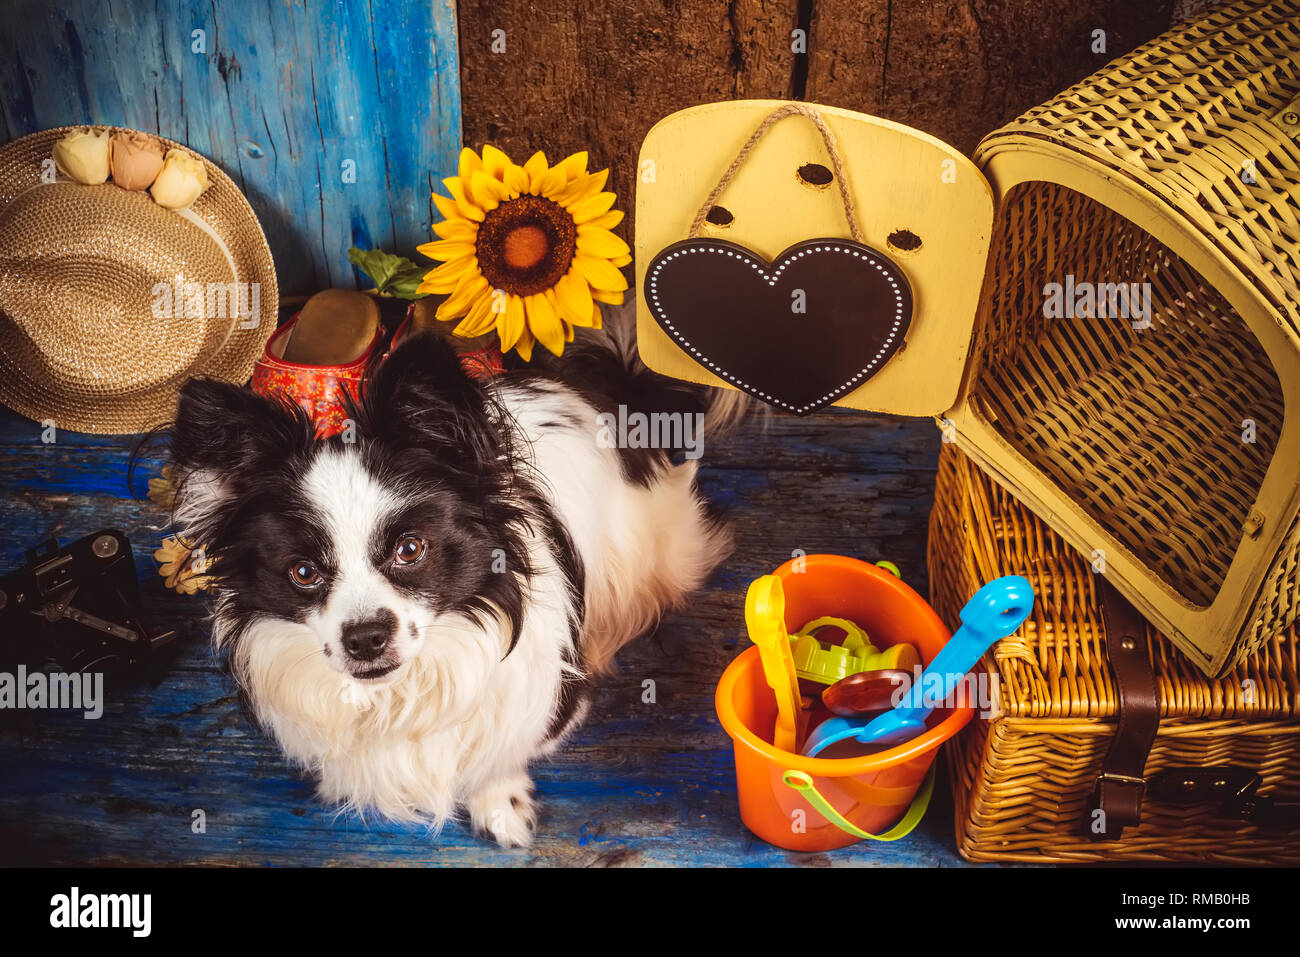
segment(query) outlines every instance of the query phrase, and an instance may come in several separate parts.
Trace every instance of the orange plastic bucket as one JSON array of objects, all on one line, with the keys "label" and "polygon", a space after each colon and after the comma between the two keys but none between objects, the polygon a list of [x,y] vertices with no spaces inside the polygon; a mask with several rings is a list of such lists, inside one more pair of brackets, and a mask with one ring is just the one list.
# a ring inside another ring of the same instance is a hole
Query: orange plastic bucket
[{"label": "orange plastic bucket", "polygon": [[[889,750],[857,758],[811,758],[777,749],[771,742],[777,707],[775,696],[765,681],[757,647],[750,647],[729,665],[719,680],[715,702],[720,722],[733,741],[741,818],[747,827],[766,842],[795,851],[822,851],[845,846],[872,834],[894,839],[886,832],[908,813],[924,784],[928,798],[928,776],[940,746],[969,722],[975,712],[972,706],[935,710],[923,734]],[[863,627],[878,648],[905,641],[913,644],[927,665],[952,636],[927,602],[895,575],[868,563],[836,555],[811,555],[788,562],[775,571],[784,589],[787,626],[791,633],[820,616],[847,618]]]}]

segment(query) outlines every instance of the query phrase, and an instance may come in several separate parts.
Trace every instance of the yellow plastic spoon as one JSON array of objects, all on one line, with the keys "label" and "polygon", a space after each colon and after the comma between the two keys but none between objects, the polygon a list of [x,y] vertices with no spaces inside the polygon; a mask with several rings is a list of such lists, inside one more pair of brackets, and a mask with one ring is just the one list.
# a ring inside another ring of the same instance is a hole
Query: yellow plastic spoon
[{"label": "yellow plastic spoon", "polygon": [[765,575],[752,582],[747,592],[745,617],[749,638],[758,647],[766,680],[776,696],[777,712],[773,742],[778,749],[796,754],[801,713],[801,702],[798,680],[785,621],[783,587],[775,575]]}]

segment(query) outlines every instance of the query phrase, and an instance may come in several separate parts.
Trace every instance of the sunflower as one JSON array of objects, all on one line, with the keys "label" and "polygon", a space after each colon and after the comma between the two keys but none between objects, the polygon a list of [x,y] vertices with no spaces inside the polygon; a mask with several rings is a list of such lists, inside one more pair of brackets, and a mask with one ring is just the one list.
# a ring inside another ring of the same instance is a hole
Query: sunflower
[{"label": "sunflower", "polygon": [[610,231],[623,219],[623,212],[612,209],[616,196],[604,190],[609,170],[587,173],[587,152],[576,153],[551,167],[540,150],[521,166],[514,164],[503,151],[487,144],[480,155],[467,148],[461,151],[457,175],[443,181],[452,198],[433,194],[433,201],[444,219],[432,226],[439,240],[417,247],[421,253],[442,263],[427,274],[417,291],[449,296],[436,310],[438,320],[462,319],[453,333],[472,338],[497,330],[503,354],[513,348],[528,361],[536,341],[558,356],[578,326],[600,328],[600,303],[619,305],[629,284],[618,268],[631,262],[629,246]]}]

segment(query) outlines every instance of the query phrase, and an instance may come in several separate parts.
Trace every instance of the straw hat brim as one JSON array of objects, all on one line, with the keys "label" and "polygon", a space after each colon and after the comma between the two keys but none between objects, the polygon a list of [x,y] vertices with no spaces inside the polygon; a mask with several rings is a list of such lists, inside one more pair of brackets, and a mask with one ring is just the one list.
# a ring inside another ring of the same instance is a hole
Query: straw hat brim
[{"label": "straw hat brim", "polygon": [[[85,389],[59,380],[45,364],[31,361],[31,349],[0,347],[0,403],[37,422],[52,421],[61,430],[103,434],[140,433],[173,420],[179,388],[191,377],[204,376],[239,384],[247,382],[275,327],[278,313],[278,287],[270,249],[250,204],[232,180],[215,164],[181,144],[155,136],[165,149],[180,149],[204,163],[210,184],[189,209],[225,247],[238,282],[259,284],[260,312],[256,325],[241,322],[193,364],[143,388],[114,388],[111,381],[89,395]],[[51,157],[54,144],[71,131],[85,127],[63,127],[30,134],[0,146],[0,213],[19,196],[42,184],[42,164]],[[0,312],[0,343],[21,341],[23,323],[33,320]]]}]

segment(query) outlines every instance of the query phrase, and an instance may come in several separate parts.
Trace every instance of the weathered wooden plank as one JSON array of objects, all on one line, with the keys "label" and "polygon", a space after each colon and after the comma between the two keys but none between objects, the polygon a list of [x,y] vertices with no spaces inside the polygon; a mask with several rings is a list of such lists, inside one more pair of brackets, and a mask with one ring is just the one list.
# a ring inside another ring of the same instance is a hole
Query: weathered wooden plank
[{"label": "weathered wooden plank", "polygon": [[[870,475],[831,471],[823,473],[741,469],[704,469],[700,475],[701,486],[717,511],[734,523],[737,541],[736,555],[717,574],[743,592],[743,582],[789,559],[795,550],[841,552],[872,560],[889,559],[901,566],[907,579],[924,592],[924,531],[933,485],[933,471],[881,472]],[[0,509],[4,524],[0,555],[7,567],[19,564],[27,548],[51,537],[65,542],[107,527],[120,527],[132,540],[147,602],[168,595],[155,591],[152,552],[165,535],[166,515],[149,501],[31,492],[9,494]]]},{"label": "weathered wooden plank", "polygon": [[[705,102],[741,98],[795,98],[879,115],[923,129],[969,153],[985,133],[1163,31],[1169,24],[1172,0],[1137,5],[1113,0],[991,2],[987,0],[951,0],[922,4],[875,0],[701,0],[682,7],[651,7],[628,0],[579,0],[541,5],[524,0],[464,0],[460,7],[465,143],[476,148],[489,141],[521,160],[537,148],[553,159],[579,149],[590,149],[594,166],[611,166],[611,184],[629,215],[620,229],[625,238],[632,237],[631,197],[640,142],[653,124],[674,111]],[[792,30],[807,30],[807,56],[795,52]],[[1093,53],[1093,30],[1105,30],[1105,53]]]},{"label": "weathered wooden plank", "polygon": [[[938,431],[930,420],[864,414],[847,410],[832,410],[802,418],[779,414],[758,414],[743,423],[737,433],[724,440],[706,440],[700,464],[715,468],[769,467],[786,470],[882,470],[933,469],[936,462]],[[23,465],[0,473],[0,483],[39,485],[44,489],[80,490],[76,475],[96,473],[93,486],[111,495],[125,492],[125,467],[137,440],[135,436],[104,436],[60,431],[49,443],[42,441],[42,427],[0,408],[0,446],[8,454],[24,457]],[[153,454],[146,459],[136,485],[138,490],[161,467],[162,459]]]},{"label": "weathered wooden plank", "polygon": [[[5,862],[315,865],[364,864],[632,866],[953,866],[961,863],[951,848],[948,817],[939,806],[905,843],[859,845],[829,854],[794,854],[761,843],[742,826],[737,813],[729,750],[678,754],[656,750],[653,764],[639,765],[639,755],[622,751],[623,766],[594,766],[590,752],[581,753],[582,764],[543,766],[536,775],[541,814],[537,845],[527,850],[502,850],[470,834],[464,824],[452,823],[435,836],[422,826],[360,821],[352,815],[339,816],[316,801],[306,783],[289,775],[277,781],[259,782],[250,795],[244,771],[207,760],[201,780],[109,766],[91,769],[84,760],[55,770],[50,764],[15,760],[10,764],[29,801],[42,803],[40,822],[33,826],[0,805],[0,834],[15,836],[1,855]],[[191,833],[192,812],[199,808],[206,814],[206,834]],[[29,786],[32,781],[54,786],[53,792]]]},{"label": "weathered wooden plank", "polygon": [[[924,130],[969,153],[983,135],[1104,66],[1108,62],[1168,28],[1173,0],[1137,4],[1102,0],[948,0],[930,3],[897,3],[892,0],[812,0],[806,99],[874,114]],[[1104,31],[1105,51],[1093,52],[1095,30]]]},{"label": "weathered wooden plank", "polygon": [[[601,690],[591,719],[570,746],[535,772],[543,816],[535,849],[501,852],[454,824],[434,836],[421,827],[338,816],[314,798],[311,787],[235,709],[219,675],[178,671],[152,693],[137,692],[97,721],[44,713],[21,730],[0,735],[0,754],[7,772],[0,789],[0,857],[6,863],[35,859],[74,863],[517,863],[599,866],[635,864],[800,864],[955,865],[946,812],[937,806],[920,832],[903,844],[855,848],[829,855],[795,855],[766,846],[747,833],[738,820],[729,743],[711,715],[700,714],[688,741],[680,728],[681,703],[665,700],[650,708],[640,704],[642,668],[633,663]],[[207,833],[192,834],[190,827],[195,808],[206,813]],[[634,658],[655,652],[646,644],[632,652]],[[669,725],[657,722],[656,715],[674,715]]]},{"label": "weathered wooden plank", "polygon": [[148,0],[77,0],[54,7],[40,0],[17,0],[9,5],[0,37],[0,134],[6,139],[51,126],[82,123],[128,126],[153,131],[185,143],[223,167],[250,199],[272,247],[282,293],[308,293],[329,285],[352,285],[354,274],[345,254],[349,245],[380,245],[408,253],[429,237],[431,183],[454,170],[459,144],[460,112],[455,9],[452,0],[413,4],[397,0],[375,0],[369,4],[273,3],[268,0],[234,0],[217,5],[201,0],[158,5]]}]

